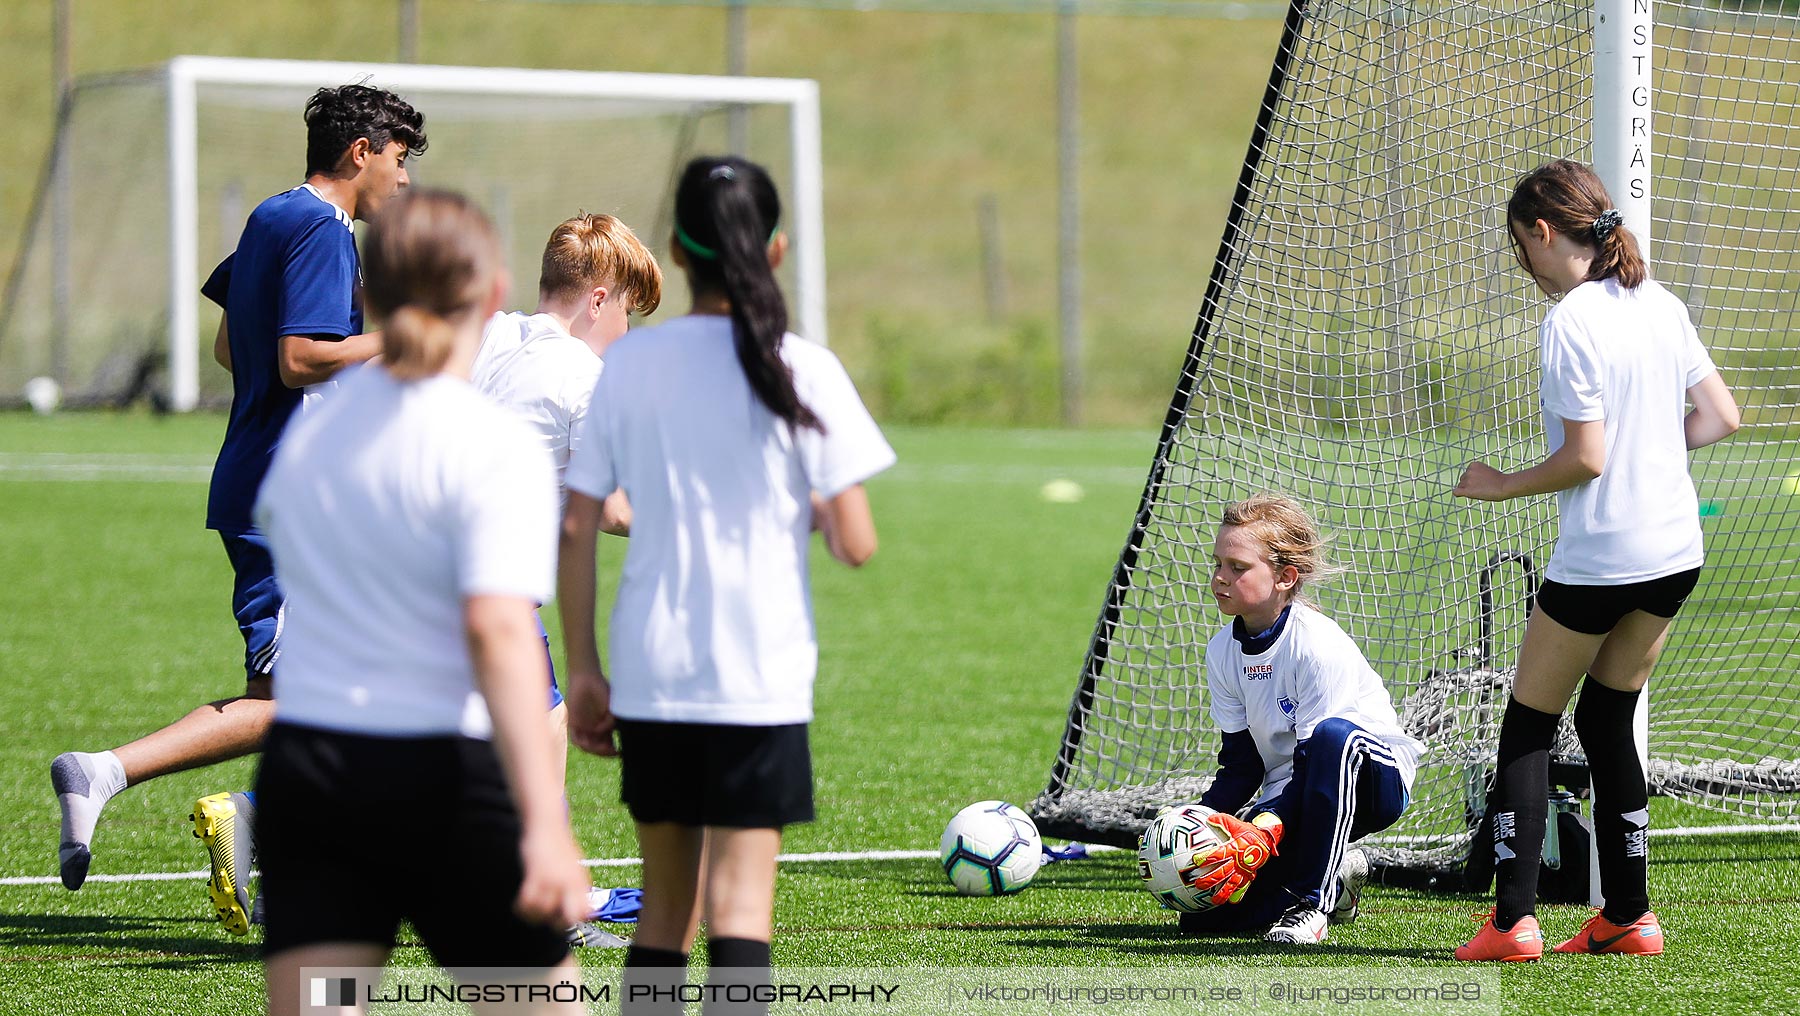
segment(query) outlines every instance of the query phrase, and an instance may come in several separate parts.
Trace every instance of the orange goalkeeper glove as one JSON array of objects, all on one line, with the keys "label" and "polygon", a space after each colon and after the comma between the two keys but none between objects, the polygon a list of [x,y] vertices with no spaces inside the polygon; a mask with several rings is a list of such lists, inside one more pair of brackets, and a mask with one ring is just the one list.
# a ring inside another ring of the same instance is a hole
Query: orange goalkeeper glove
[{"label": "orange goalkeeper glove", "polygon": [[1211,865],[1212,870],[1196,879],[1193,885],[1201,893],[1212,891],[1212,902],[1217,905],[1236,901],[1254,878],[1258,870],[1275,854],[1284,829],[1281,819],[1272,812],[1262,812],[1247,823],[1227,813],[1216,813],[1205,820],[1229,841],[1204,853],[1205,857],[1195,857],[1195,863]]}]

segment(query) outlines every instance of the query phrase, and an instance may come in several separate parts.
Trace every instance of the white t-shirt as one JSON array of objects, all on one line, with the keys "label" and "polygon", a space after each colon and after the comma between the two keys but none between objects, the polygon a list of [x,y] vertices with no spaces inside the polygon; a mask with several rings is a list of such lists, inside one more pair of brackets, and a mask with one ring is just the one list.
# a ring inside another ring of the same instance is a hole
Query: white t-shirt
[{"label": "white t-shirt", "polygon": [[1258,804],[1266,804],[1279,796],[1292,776],[1294,754],[1299,743],[1311,737],[1317,724],[1333,716],[1354,722],[1388,745],[1409,793],[1424,746],[1402,730],[1385,686],[1351,638],[1332,620],[1304,603],[1294,603],[1281,633],[1267,650],[1257,655],[1246,654],[1228,624],[1207,643],[1206,666],[1211,712],[1218,729],[1227,732],[1249,730],[1266,770]]},{"label": "white t-shirt", "polygon": [[494,315],[485,326],[483,342],[471,371],[471,380],[476,388],[513,412],[530,427],[553,458],[560,482],[576,443],[603,362],[585,342],[568,334],[551,315],[504,312]]},{"label": "white t-shirt", "polygon": [[890,466],[896,459],[836,357],[824,348],[788,334],[781,347],[801,397],[827,428],[792,431],[755,398],[735,354],[729,317],[688,316],[632,332],[611,347],[585,424],[585,437],[566,474],[568,489],[599,499],[622,487],[633,506],[632,533],[610,622],[611,710],[627,719],[748,725],[809,722],[817,657],[808,580],[811,491],[831,498]]},{"label": "white t-shirt", "polygon": [[1650,580],[1700,567],[1704,558],[1696,492],[1689,473],[1684,430],[1687,391],[1714,371],[1714,365],[1699,340],[1684,303],[1652,279],[1631,290],[1609,279],[1578,285],[1551,310],[1540,330],[1542,408],[1549,450],[1553,453],[1563,444],[1563,421],[1604,421],[1605,463],[1600,477],[1559,493],[1560,535],[1545,575],[1556,582],[1579,585],[1611,585]]},{"label": "white t-shirt", "polygon": [[463,600],[470,595],[506,595],[544,602],[553,592],[558,518],[556,482],[550,460],[523,425],[464,381],[444,375],[403,385],[377,366],[346,375],[336,394],[317,409],[294,417],[279,445],[255,506],[256,525],[267,534],[278,580],[286,595],[283,650],[275,675],[277,720],[351,733],[391,736],[461,735],[486,739],[492,730],[485,703],[477,689],[463,624]]}]

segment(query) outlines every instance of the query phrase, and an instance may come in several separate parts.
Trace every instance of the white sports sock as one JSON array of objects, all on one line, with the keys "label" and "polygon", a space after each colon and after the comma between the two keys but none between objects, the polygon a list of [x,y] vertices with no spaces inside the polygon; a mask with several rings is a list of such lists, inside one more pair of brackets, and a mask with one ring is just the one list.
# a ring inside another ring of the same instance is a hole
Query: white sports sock
[{"label": "white sports sock", "polygon": [[52,763],[51,774],[61,812],[61,836],[59,846],[59,865],[65,886],[71,889],[79,888],[85,878],[91,855],[91,839],[100,814],[109,799],[126,786],[126,778],[122,765],[111,751],[97,753],[69,752],[58,756]]}]

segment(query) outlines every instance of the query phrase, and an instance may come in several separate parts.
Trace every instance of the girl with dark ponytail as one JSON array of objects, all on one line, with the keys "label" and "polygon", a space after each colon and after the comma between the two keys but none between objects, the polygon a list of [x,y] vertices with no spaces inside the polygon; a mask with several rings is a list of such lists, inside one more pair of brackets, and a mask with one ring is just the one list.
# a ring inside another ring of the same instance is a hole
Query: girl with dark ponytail
[{"label": "girl with dark ponytail", "polygon": [[676,198],[675,260],[686,270],[696,307],[725,305],[732,320],[736,355],[751,389],[770,412],[794,427],[822,428],[821,420],[798,397],[791,369],[779,354],[788,323],[787,306],[773,274],[786,252],[786,236],[778,233],[781,205],[775,187],[762,167],[739,158],[697,158],[688,164],[679,182]]},{"label": "girl with dark ponytail", "polygon": [[[776,863],[783,826],[814,817],[808,734],[817,657],[808,586],[808,542],[817,529],[833,557],[855,568],[870,559],[877,542],[863,482],[895,459],[836,356],[787,332],[787,310],[774,273],[787,249],[776,191],[764,169],[740,158],[704,157],[690,162],[678,182],[672,248],[693,294],[689,315],[630,333],[609,347],[567,474],[558,594],[568,654],[569,739],[590,753],[622,756],[621,795],[635,821],[644,867],[644,908],[626,962],[626,985],[681,984],[699,920],[706,920],[713,983],[762,983],[768,974]],[[631,537],[610,622],[610,679],[602,672],[595,635],[595,553],[602,501],[620,489],[632,505]],[[623,1013],[679,1013],[681,1003],[630,1001]]]},{"label": "girl with dark ponytail", "polygon": [[1704,557],[1696,488],[1689,474],[1687,452],[1723,439],[1738,427],[1739,409],[1702,343],[1682,301],[1650,277],[1635,239],[1591,167],[1560,160],[1529,173],[1517,184],[1507,207],[1507,224],[1518,263],[1555,303],[1540,328],[1540,392],[1548,454],[1538,465],[1509,474],[1478,460],[1469,463],[1453,495],[1492,502],[1556,492],[1560,511],[1559,536],[1527,625],[1499,738],[1495,787],[1488,800],[1497,881],[1496,910],[1474,939],[1454,952],[1459,961],[1520,961],[1541,958],[1546,940],[1534,912],[1541,850],[1547,819],[1548,757],[1563,711],[1580,685],[1573,723],[1588,760],[1594,795],[1594,828],[1605,907],[1554,951],[1647,955],[1663,952],[1662,930],[1649,904],[1647,780],[1633,726],[1641,694],[1675,615],[1696,587]]},{"label": "girl with dark ponytail", "polygon": [[[1623,216],[1613,205],[1603,184],[1591,167],[1569,160],[1560,160],[1544,165],[1521,179],[1507,205],[1507,222],[1524,227],[1509,229],[1514,251],[1522,267],[1544,288],[1545,279],[1534,266],[1529,241],[1534,238],[1542,242],[1544,227],[1591,251],[1582,281],[1599,281],[1615,278],[1623,289],[1635,290],[1648,279],[1648,270],[1634,234],[1623,223]],[[1562,295],[1546,288],[1547,295]]]}]

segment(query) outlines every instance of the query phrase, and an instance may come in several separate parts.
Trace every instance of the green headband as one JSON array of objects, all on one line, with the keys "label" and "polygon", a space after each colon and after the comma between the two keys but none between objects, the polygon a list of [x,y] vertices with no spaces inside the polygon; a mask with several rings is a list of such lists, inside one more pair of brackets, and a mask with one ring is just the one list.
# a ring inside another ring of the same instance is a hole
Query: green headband
[{"label": "green headband", "polygon": [[678,223],[675,230],[677,239],[680,245],[696,256],[705,260],[717,260],[717,252],[693,239]]},{"label": "green headband", "polygon": [[[717,252],[713,249],[700,243],[692,237],[677,223],[675,227],[676,238],[680,245],[694,255],[704,260],[713,261],[717,260],[718,256]],[[767,242],[772,242],[778,233],[779,229],[778,223],[771,231]]]}]

